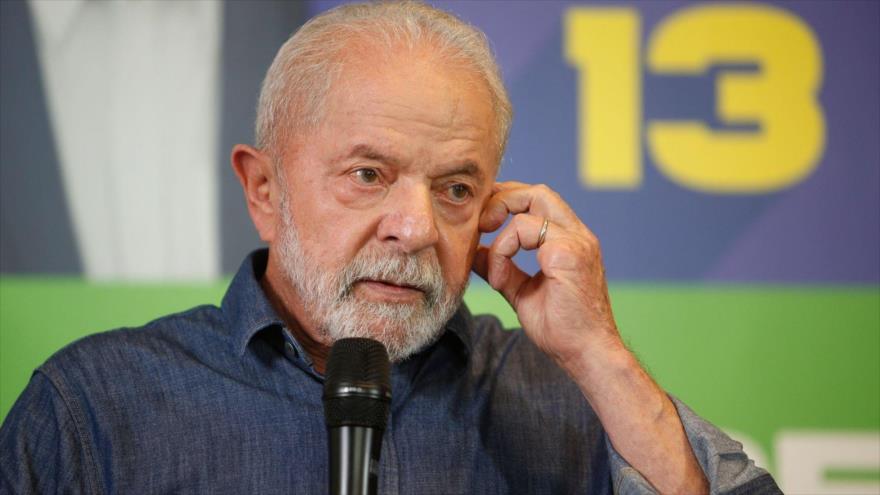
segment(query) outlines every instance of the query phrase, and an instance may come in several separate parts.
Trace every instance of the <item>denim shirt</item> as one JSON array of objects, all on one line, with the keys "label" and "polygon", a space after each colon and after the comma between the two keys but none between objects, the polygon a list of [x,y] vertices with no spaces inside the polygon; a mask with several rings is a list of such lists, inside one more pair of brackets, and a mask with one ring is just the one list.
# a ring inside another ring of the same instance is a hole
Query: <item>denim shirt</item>
[{"label": "denim shirt", "polygon": [[[328,455],[321,397],[323,379],[273,309],[257,281],[265,268],[267,252],[261,249],[245,260],[219,307],[203,306],[153,321],[142,328],[117,330],[93,335],[65,347],[37,370],[0,429],[0,493],[205,493],[218,494],[327,493]],[[473,317],[463,306],[448,323],[438,342],[392,369],[393,400],[388,426],[384,434],[379,473],[380,494],[602,493],[652,493],[650,485],[613,450],[597,417],[572,381],[519,331],[504,331],[497,319],[489,316]],[[716,493],[778,493],[772,479],[745,457],[740,446],[675,400],[693,448]]]}]

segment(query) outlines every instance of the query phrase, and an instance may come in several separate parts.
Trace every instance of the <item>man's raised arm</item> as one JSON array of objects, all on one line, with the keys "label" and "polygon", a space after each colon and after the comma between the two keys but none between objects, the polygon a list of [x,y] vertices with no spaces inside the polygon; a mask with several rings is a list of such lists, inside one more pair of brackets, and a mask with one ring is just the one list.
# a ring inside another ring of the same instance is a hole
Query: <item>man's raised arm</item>
[{"label": "man's raised arm", "polygon": [[[615,450],[659,491],[665,493],[708,494],[709,486],[691,447],[675,406],[667,395],[652,379],[622,342],[612,314],[598,239],[560,197],[546,186],[506,182],[496,184],[494,194],[485,207],[480,220],[480,229],[484,232],[496,231],[511,214],[512,220],[498,235],[490,247],[480,246],[473,268],[505,297],[515,310],[526,334],[574,380],[600,419]],[[511,258],[521,249],[536,251],[540,271],[532,277],[515,266]]]}]

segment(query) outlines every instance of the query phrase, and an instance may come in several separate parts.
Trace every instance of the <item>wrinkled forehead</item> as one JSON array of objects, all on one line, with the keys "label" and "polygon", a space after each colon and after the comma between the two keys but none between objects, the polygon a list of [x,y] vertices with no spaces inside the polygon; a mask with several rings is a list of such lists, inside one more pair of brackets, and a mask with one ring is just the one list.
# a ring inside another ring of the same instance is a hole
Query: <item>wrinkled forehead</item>
[{"label": "wrinkled forehead", "polygon": [[340,116],[346,116],[379,106],[390,114],[402,115],[412,119],[414,124],[427,123],[463,132],[470,139],[479,139],[488,151],[489,160],[495,173],[500,157],[497,149],[498,125],[490,91],[484,79],[464,62],[439,56],[433,47],[426,45],[388,47],[376,42],[367,41],[362,43],[350,43],[339,62],[334,79],[322,106],[322,125],[333,126]]}]

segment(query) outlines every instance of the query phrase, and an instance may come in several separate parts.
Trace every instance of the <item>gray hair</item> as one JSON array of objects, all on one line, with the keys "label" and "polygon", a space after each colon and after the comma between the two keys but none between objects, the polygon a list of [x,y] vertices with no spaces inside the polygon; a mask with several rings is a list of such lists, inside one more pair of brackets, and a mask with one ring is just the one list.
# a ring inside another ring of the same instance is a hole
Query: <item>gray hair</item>
[{"label": "gray hair", "polygon": [[342,5],[312,18],[282,45],[264,79],[257,109],[256,132],[256,146],[279,159],[283,145],[294,132],[315,127],[320,123],[322,103],[341,70],[344,50],[349,42],[355,39],[368,39],[380,43],[389,50],[403,43],[409,48],[430,44],[439,57],[471,71],[485,82],[491,96],[496,122],[495,134],[499,161],[505,148],[512,119],[512,108],[497,65],[485,35],[479,30],[453,15],[418,1],[403,1]]}]

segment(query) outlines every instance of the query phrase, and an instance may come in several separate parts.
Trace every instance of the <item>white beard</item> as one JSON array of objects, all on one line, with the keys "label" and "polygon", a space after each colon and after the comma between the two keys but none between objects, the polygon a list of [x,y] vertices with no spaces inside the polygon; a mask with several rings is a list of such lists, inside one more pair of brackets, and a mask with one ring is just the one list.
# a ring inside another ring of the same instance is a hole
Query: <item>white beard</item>
[{"label": "white beard", "polygon": [[[340,339],[352,337],[371,338],[384,344],[392,362],[399,362],[430,345],[440,336],[445,324],[460,306],[467,280],[458,288],[446,286],[435,250],[412,255],[396,252],[384,253],[375,248],[365,247],[345,266],[336,273],[324,269],[302,248],[285,195],[280,206],[284,228],[277,245],[284,274],[297,292],[307,313],[311,315],[323,340],[330,345]],[[399,303],[368,301],[357,298],[353,291],[355,283],[363,279],[381,280],[420,288],[424,294],[422,299],[414,303]]]}]

